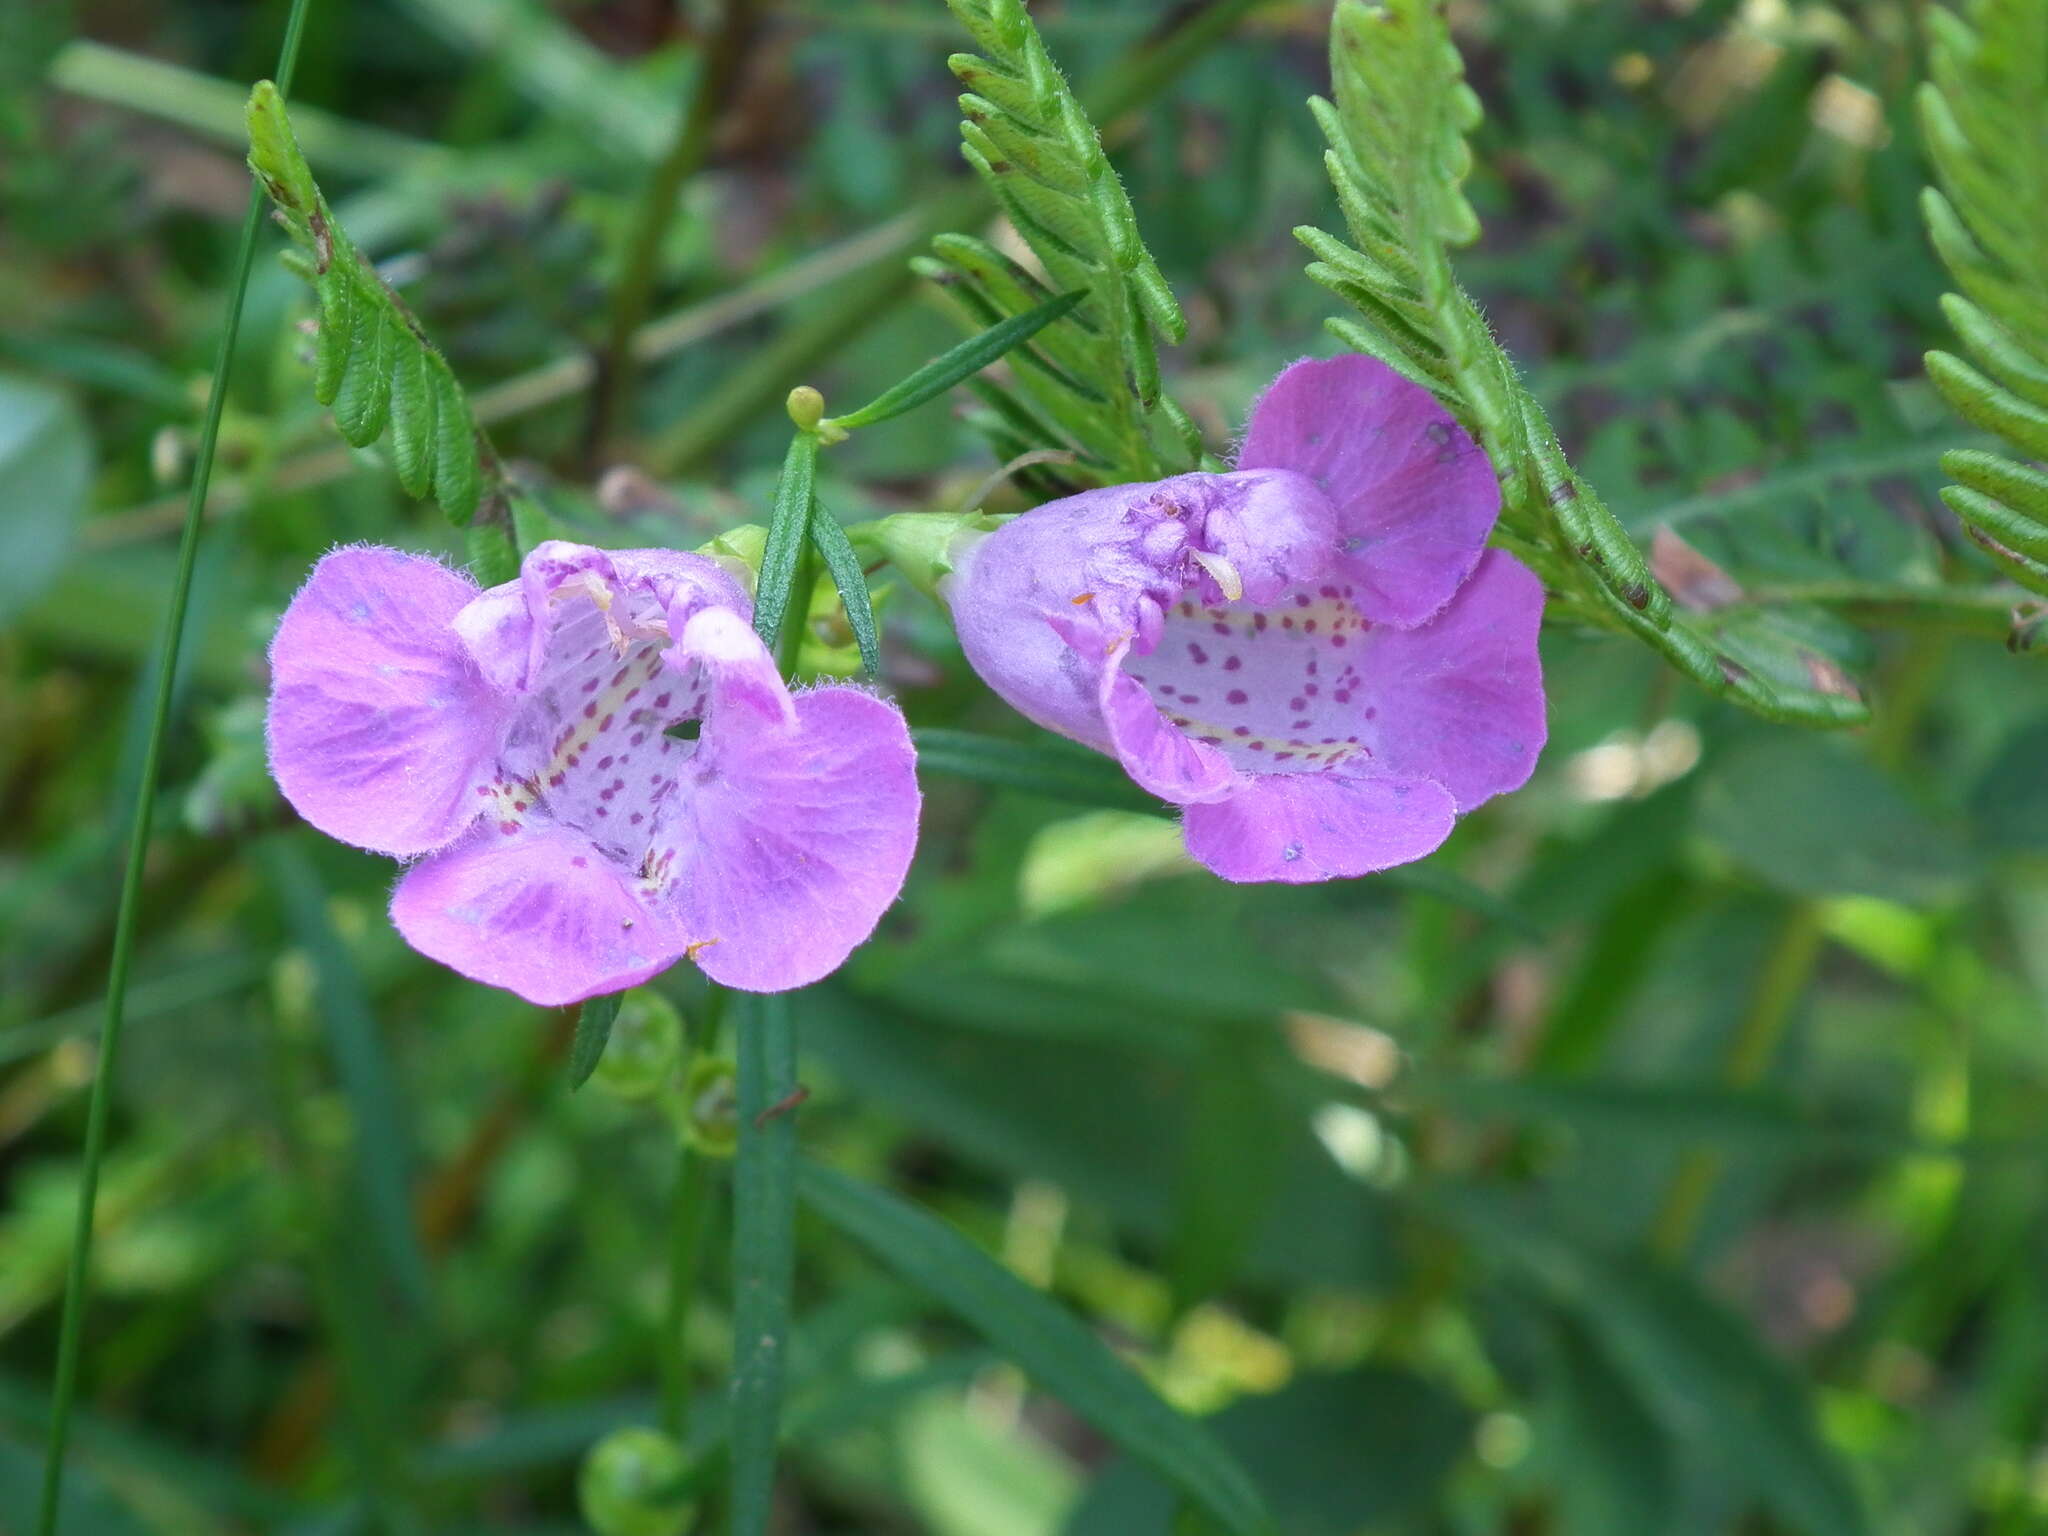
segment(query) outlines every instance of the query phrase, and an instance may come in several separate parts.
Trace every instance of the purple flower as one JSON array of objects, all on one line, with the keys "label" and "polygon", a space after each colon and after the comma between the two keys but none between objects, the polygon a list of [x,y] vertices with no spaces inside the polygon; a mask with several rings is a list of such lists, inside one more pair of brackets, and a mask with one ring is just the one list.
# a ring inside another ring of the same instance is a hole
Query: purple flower
[{"label": "purple flower", "polygon": [[397,884],[390,915],[410,945],[464,974],[547,1006],[569,1003],[639,984],[687,954],[715,981],[758,992],[798,987],[831,972],[869,932],[900,889],[914,847],[919,800],[909,734],[894,707],[854,688],[832,685],[791,696],[749,622],[749,599],[713,560],[660,550],[607,551],[550,541],[528,554],[519,579],[487,591],[430,559],[381,548],[340,548],[321,560],[284,615],[271,651],[270,760],[273,775],[298,813],[332,837],[414,862]]},{"label": "purple flower", "polygon": [[1372,358],[1350,356],[1289,366],[1256,405],[1236,470],[1088,491],[1031,511],[957,552],[948,592],[967,658],[994,689],[1031,720],[1115,757],[1142,788],[1185,807],[1184,832],[1191,855],[1227,880],[1304,882],[1368,873],[1425,856],[1446,838],[1457,814],[1527,781],[1546,735],[1537,639],[1543,596],[1539,581],[1512,556],[1483,548],[1498,511],[1499,488],[1487,457],[1429,394]]}]

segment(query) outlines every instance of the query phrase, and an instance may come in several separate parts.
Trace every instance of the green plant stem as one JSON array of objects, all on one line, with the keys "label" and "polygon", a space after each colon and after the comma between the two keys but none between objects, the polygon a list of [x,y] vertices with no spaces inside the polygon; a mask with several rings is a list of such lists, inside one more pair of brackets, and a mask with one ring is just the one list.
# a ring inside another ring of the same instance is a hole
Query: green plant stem
[{"label": "green plant stem", "polygon": [[[107,989],[107,1010],[90,1099],[81,1175],[60,1326],[52,1413],[36,1529],[40,1536],[54,1536],[60,1512],[64,1456],[78,1383],[100,1167],[104,1152],[147,852],[201,530],[207,490],[225,406],[226,386],[267,199],[260,187],[253,187],[243,225],[194,466],[169,609],[165,618],[146,749],[139,782],[118,905]],[[280,94],[289,89],[310,0],[293,0],[275,74]]]},{"label": "green plant stem", "polygon": [[817,555],[807,526],[796,564],[789,601],[777,639],[776,649],[778,668],[785,679],[795,681],[800,671],[802,648],[811,628],[811,603],[817,581]]},{"label": "green plant stem", "polygon": [[600,453],[629,411],[637,367],[633,341],[650,308],[662,248],[679,207],[682,190],[706,161],[720,114],[733,91],[753,28],[752,0],[723,0],[715,29],[704,46],[688,106],[681,115],[673,143],[649,179],[611,301],[608,332],[593,398],[588,438],[592,451]]},{"label": "green plant stem", "polygon": [[[1769,1066],[1817,962],[1824,938],[1820,904],[1802,900],[1793,905],[1781,924],[1736,1031],[1729,1043],[1721,1079],[1729,1087],[1749,1087],[1759,1081]],[[1678,1262],[1689,1250],[1725,1160],[1717,1148],[1690,1147],[1667,1188],[1652,1229],[1652,1249],[1667,1261]]]}]

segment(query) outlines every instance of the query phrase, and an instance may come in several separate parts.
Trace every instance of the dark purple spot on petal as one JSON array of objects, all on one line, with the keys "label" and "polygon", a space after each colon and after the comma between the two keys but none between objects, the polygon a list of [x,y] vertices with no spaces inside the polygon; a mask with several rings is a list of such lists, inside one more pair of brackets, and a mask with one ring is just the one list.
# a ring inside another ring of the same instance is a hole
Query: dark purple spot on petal
[{"label": "dark purple spot on petal", "polygon": [[1227,693],[1226,700],[1229,704],[1241,706],[1248,702],[1248,694],[1242,689],[1233,689]]}]

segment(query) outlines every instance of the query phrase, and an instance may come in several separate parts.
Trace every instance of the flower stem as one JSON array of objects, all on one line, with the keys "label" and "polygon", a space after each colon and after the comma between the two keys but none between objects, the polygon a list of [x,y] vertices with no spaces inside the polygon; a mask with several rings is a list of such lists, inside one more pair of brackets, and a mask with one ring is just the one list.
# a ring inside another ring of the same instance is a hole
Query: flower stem
[{"label": "flower stem", "polygon": [[[36,1527],[39,1536],[55,1536],[60,1511],[64,1457],[78,1380],[100,1168],[104,1152],[145,863],[205,505],[225,405],[226,387],[266,201],[262,188],[252,187],[228,292],[228,300],[199,440],[169,607],[165,619],[147,739],[118,904],[108,980],[107,1009],[90,1100],[80,1182],[60,1326],[52,1413]],[[292,0],[275,76],[281,96],[287,91],[295,66],[310,0]]]}]

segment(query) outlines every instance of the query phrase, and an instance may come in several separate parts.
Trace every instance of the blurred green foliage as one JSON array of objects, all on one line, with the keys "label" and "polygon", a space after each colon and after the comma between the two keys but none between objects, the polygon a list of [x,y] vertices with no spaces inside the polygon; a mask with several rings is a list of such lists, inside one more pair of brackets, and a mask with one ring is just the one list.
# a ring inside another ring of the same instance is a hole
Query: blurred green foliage
[{"label": "blurred green foliage", "polygon": [[[790,1001],[807,1098],[781,1115],[806,1169],[783,1371],[778,1531],[1124,1536],[1204,1529],[1174,1480],[1124,1453],[1158,1427],[1107,1366],[1113,1350],[1179,1409],[1153,1464],[1217,1443],[1207,1508],[1228,1518],[1241,1465],[1284,1533],[2023,1533],[2048,1523],[2040,1427],[2047,1409],[2048,707],[2029,650],[2037,622],[1941,502],[1943,452],[2001,446],[1953,420],[1920,365],[1950,334],[1919,212],[1924,9],[1905,0],[1502,0],[1448,11],[1480,118],[1463,189],[1482,232],[1454,267],[1562,444],[1694,626],[1734,659],[1872,709],[1869,728],[1823,738],[1764,723],[1685,684],[1647,647],[1563,624],[1547,638],[1552,744],[1535,781],[1410,871],[1331,888],[1229,888],[1187,868],[1129,788],[1007,718],[974,684],[937,609],[881,572],[882,676],[917,725],[928,768],[924,842],[906,899],[843,975]],[[109,1162],[67,1533],[569,1532],[687,1505],[722,1529],[734,1335],[733,1276],[711,1261],[679,1314],[667,1288],[684,1237],[722,1255],[734,1229],[729,1165],[700,1159],[702,1232],[671,1230],[680,1143],[732,1124],[733,1079],[646,1050],[638,1001],[584,1088],[570,1092],[573,1022],[461,982],[408,952],[382,918],[390,868],[298,828],[260,771],[264,637],[313,557],[345,539],[458,552],[375,446],[344,447],[314,397],[313,295],[267,261],[249,298],[169,756]],[[963,290],[984,320],[1030,303],[1042,281],[961,165],[950,54],[1029,47],[922,0],[758,3],[705,160],[664,233],[628,422],[593,422],[612,287],[722,7],[609,0],[369,0],[314,7],[292,118],[333,214],[438,346],[539,525],[604,543],[691,546],[769,514],[792,384],[869,400],[954,343]],[[29,1529],[121,833],[140,772],[143,690],[245,182],[241,110],[283,7],[0,0],[0,1411],[0,1530]],[[1017,358],[958,416],[936,405],[859,431],[818,460],[817,505],[847,522],[905,510],[1019,509],[1119,453],[1179,454],[1178,412],[1217,455],[1276,366],[1328,340],[1293,228],[1345,229],[1307,97],[1329,93],[1327,6],[1272,0],[1163,72],[1135,69],[1203,15],[1167,4],[1040,3],[1043,42],[1069,80],[1148,85],[1096,117],[1186,341],[1163,351],[1157,422],[1142,354],[1174,331],[1099,200],[1083,277],[1131,372],[1112,416],[1090,422]],[[1089,1324],[1031,1334],[982,1252]],[[804,624],[807,656],[848,654],[853,638],[826,587]],[[706,1051],[720,1024],[693,975],[658,984]],[[945,231],[940,257],[982,264],[943,291],[907,281],[908,259]],[[1108,341],[1057,328],[1041,339],[1053,370]],[[2042,156],[2002,165],[2039,207]]]}]

